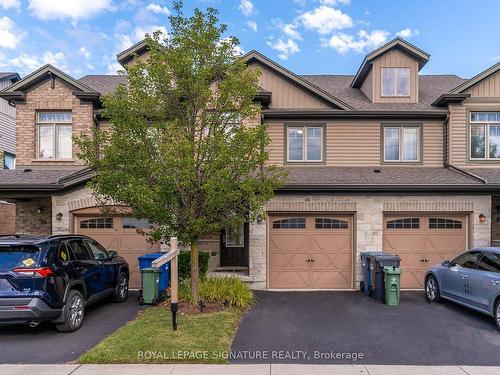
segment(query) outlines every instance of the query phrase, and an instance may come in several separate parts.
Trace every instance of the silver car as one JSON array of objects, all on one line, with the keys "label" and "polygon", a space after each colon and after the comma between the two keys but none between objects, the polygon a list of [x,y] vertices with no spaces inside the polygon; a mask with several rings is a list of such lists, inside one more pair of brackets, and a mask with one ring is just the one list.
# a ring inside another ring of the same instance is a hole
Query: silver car
[{"label": "silver car", "polygon": [[426,274],[425,283],[425,290],[428,301],[437,303],[442,297],[483,313],[494,317],[498,329],[500,330],[500,248],[489,247],[472,249],[458,256],[451,261],[447,260],[438,265],[430,268]]}]

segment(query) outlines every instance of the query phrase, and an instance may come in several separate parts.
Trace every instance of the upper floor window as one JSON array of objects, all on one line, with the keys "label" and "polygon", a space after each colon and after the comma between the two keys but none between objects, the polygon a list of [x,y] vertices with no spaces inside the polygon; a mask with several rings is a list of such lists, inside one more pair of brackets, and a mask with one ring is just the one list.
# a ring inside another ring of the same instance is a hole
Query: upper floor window
[{"label": "upper floor window", "polygon": [[487,160],[500,160],[500,112],[470,112],[470,159]]},{"label": "upper floor window", "polygon": [[287,126],[287,161],[290,162],[313,161],[317,162],[323,160],[323,126]]},{"label": "upper floor window", "polygon": [[38,159],[72,159],[72,112],[38,112],[37,117],[37,130],[38,134],[37,147],[37,151]]},{"label": "upper floor window", "polygon": [[383,128],[384,162],[418,162],[420,154],[420,141],[419,126],[384,126]]},{"label": "upper floor window", "polygon": [[15,155],[7,152],[4,152],[4,156],[3,167],[5,169],[15,169]]},{"label": "upper floor window", "polygon": [[381,96],[397,96],[410,96],[410,68],[381,68]]}]

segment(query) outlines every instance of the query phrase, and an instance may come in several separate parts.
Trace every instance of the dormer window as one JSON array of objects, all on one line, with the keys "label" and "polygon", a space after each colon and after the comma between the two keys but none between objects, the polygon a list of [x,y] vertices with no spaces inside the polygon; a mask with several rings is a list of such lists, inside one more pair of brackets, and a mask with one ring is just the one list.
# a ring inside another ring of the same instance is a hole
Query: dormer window
[{"label": "dormer window", "polygon": [[381,78],[382,82],[381,87],[381,97],[410,97],[410,68],[399,68],[385,67],[381,69]]}]

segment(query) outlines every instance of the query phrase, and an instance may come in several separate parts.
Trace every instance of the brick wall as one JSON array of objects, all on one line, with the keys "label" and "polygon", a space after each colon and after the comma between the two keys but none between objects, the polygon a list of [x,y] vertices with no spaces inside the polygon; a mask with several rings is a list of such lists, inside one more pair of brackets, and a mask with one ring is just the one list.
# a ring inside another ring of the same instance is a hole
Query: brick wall
[{"label": "brick wall", "polygon": [[51,215],[51,197],[46,198],[38,198],[25,201],[17,201],[16,206],[16,234],[52,234]]},{"label": "brick wall", "polygon": [[3,202],[0,201],[0,235],[11,234],[15,234],[16,226],[16,205],[11,203]]},{"label": "brick wall", "polygon": [[48,165],[82,165],[81,161],[78,160],[76,155],[78,151],[74,143],[73,145],[73,155],[74,161],[36,161],[36,115],[37,111],[63,110],[71,111],[73,115],[73,137],[82,133],[88,134],[91,130],[93,125],[93,105],[89,102],[83,102],[76,98],[72,93],[73,89],[66,85],[63,81],[56,79],[54,89],[51,88],[51,80],[48,80],[37,86],[26,94],[26,102],[23,104],[17,104],[16,108],[17,112],[16,124],[17,140],[17,149],[16,154],[18,166]]}]

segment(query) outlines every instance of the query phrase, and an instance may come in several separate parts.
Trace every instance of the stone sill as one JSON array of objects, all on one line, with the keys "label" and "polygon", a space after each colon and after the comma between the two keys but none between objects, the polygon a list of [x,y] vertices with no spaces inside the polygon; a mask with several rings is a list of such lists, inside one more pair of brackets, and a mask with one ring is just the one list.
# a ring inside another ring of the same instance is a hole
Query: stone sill
[{"label": "stone sill", "polygon": [[77,160],[73,159],[32,159],[31,162],[34,163],[60,163],[62,162],[73,163]]}]

